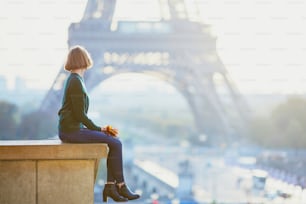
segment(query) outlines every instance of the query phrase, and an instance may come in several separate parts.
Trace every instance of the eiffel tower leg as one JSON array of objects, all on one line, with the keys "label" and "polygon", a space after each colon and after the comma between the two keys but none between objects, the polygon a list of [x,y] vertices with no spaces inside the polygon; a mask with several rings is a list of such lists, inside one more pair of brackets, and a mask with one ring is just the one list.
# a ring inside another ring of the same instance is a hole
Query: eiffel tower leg
[{"label": "eiffel tower leg", "polygon": [[[207,143],[210,144],[225,142],[226,143],[230,142],[229,140],[229,136],[231,133],[229,125],[222,111],[222,105],[218,101],[218,99],[215,93],[213,93],[214,88],[205,88],[201,82],[202,81],[194,80],[191,82],[189,81],[187,85],[185,83],[184,85],[177,83],[175,85],[179,90],[185,97],[189,105],[194,118],[196,133],[197,134],[195,140],[197,141],[201,136],[206,135],[208,139]],[[223,138],[223,141],[216,141],[220,138]]]},{"label": "eiffel tower leg", "polygon": [[231,83],[228,76],[224,74],[222,74],[224,78],[224,80],[229,90],[229,92],[233,101],[233,103],[235,106],[237,110],[237,111],[240,115],[244,122],[249,121],[249,116],[250,116],[249,112],[250,112],[249,108],[246,102],[238,92],[235,88],[233,84],[234,83]]}]

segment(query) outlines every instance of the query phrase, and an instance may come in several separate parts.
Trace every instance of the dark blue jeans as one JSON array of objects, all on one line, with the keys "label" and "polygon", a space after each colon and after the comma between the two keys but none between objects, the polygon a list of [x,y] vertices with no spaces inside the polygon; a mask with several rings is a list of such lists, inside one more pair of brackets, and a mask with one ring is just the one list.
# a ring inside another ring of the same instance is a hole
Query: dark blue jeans
[{"label": "dark blue jeans", "polygon": [[79,131],[68,133],[59,132],[59,137],[63,142],[70,143],[105,143],[108,145],[109,149],[107,160],[107,181],[110,182],[114,182],[114,181],[118,183],[124,182],[122,159],[122,144],[120,140],[104,133],[103,132],[86,129],[80,129]]}]

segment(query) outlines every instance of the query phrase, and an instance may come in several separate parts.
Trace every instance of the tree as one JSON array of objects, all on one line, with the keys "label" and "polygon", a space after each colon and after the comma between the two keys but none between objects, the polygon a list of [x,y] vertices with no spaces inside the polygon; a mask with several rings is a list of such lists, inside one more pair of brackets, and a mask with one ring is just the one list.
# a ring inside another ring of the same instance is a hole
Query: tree
[{"label": "tree", "polygon": [[274,128],[271,120],[270,117],[257,117],[252,120],[250,130],[251,133],[250,138],[257,143],[264,146],[270,146],[274,144],[275,142],[275,130]]},{"label": "tree", "polygon": [[271,117],[274,124],[272,125],[275,127],[279,142],[283,146],[288,146],[297,148],[306,147],[306,108],[305,110],[306,104],[306,100],[302,98],[297,97],[293,97],[288,99],[285,103],[281,104],[274,109],[271,114]]},{"label": "tree", "polygon": [[5,139],[3,140],[12,139],[16,139],[16,132],[19,120],[19,114],[17,106],[8,102],[2,101],[0,101],[0,139]]},{"label": "tree", "polygon": [[49,138],[54,136],[56,132],[57,123],[55,119],[48,113],[40,111],[36,111],[23,115],[20,126],[19,125],[18,134],[20,139],[44,139]]},{"label": "tree", "polygon": [[306,147],[306,100],[302,98],[297,97],[293,97],[288,99],[285,103],[279,105],[271,111],[270,117],[264,118],[263,117],[254,119],[251,125],[251,138],[257,143],[265,146],[274,147],[304,148]]}]

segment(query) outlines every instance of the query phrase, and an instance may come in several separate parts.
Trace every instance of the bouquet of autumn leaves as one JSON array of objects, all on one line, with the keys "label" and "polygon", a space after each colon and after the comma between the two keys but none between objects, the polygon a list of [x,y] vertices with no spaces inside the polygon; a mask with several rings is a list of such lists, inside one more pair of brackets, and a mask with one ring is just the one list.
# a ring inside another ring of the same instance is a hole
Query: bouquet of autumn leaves
[{"label": "bouquet of autumn leaves", "polygon": [[117,137],[118,133],[118,129],[114,128],[110,125],[105,126],[102,130],[104,130],[102,131],[109,135],[113,137]]}]

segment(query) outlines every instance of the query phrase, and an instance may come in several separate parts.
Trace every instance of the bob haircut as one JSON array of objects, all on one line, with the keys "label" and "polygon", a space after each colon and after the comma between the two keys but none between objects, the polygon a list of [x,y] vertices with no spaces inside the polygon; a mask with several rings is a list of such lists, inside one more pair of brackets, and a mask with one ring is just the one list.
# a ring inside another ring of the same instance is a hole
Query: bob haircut
[{"label": "bob haircut", "polygon": [[78,45],[71,48],[68,54],[66,62],[64,67],[65,69],[65,70],[69,71],[77,69],[87,69],[91,67],[93,63],[89,53],[88,52],[85,48]]}]

